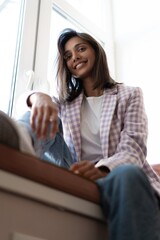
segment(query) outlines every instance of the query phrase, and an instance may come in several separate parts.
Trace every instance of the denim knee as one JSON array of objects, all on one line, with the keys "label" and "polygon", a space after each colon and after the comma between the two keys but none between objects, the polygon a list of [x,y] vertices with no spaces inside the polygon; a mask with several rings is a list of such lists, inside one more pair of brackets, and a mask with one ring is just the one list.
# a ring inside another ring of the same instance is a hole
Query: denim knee
[{"label": "denim knee", "polygon": [[30,123],[30,111],[28,111],[22,116],[18,120],[19,123],[24,125],[31,137],[33,146],[38,158],[57,165],[62,167],[69,168],[72,164],[73,163],[71,154],[69,149],[63,137],[63,130],[62,123],[60,118],[58,118],[58,131],[55,136],[54,138],[50,138],[50,129],[51,125],[52,124],[48,123],[48,133],[46,138],[44,139],[38,139],[36,134],[32,129]]},{"label": "denim knee", "polygon": [[128,164],[117,167],[117,168],[113,169],[106,177],[97,180],[97,184],[99,188],[100,192],[101,204],[104,210],[106,217],[110,213],[114,212],[114,209],[120,208],[122,210],[125,206],[125,209],[128,205],[128,209],[133,209],[133,202],[136,203],[135,205],[139,204],[140,199],[145,202],[148,197],[154,201],[155,196],[154,191],[146,175],[140,167],[134,165]]},{"label": "denim knee", "polygon": [[117,184],[123,184],[121,183],[125,182],[129,184],[135,184],[141,179],[145,180],[143,181],[148,181],[148,179],[147,177],[141,168],[137,166],[131,164],[127,164],[118,167],[114,169],[104,178],[98,180],[97,183],[102,182],[103,182],[104,186],[106,181],[107,183],[109,180],[113,180],[117,182]]},{"label": "denim knee", "polygon": [[142,178],[144,181],[148,181],[148,179],[146,175],[143,170],[139,167],[131,164],[125,164],[127,165],[123,165],[116,168],[110,173],[110,177],[115,179],[116,180],[120,183],[125,182],[132,184],[135,184],[141,180],[142,182]]},{"label": "denim knee", "polygon": [[105,188],[107,184],[107,188],[119,188],[127,191],[131,190],[132,192],[133,188],[135,190],[141,187],[142,185],[146,187],[150,186],[150,184],[148,178],[144,172],[140,167],[131,164],[127,164],[118,167],[114,169],[109,173],[107,177],[103,178],[98,180],[97,183],[101,188]]},{"label": "denim knee", "polygon": [[141,168],[137,166],[129,164],[124,165],[114,169],[104,178],[102,178],[97,181],[100,191],[101,201],[101,205],[105,215],[108,220],[108,226],[111,238],[112,239],[159,239],[159,222],[160,224],[159,208],[156,197],[155,192],[150,183],[148,178]]},{"label": "denim knee", "polygon": [[132,195],[141,195],[144,190],[153,195],[154,191],[152,188],[147,176],[146,175],[140,167],[134,165],[128,164],[117,167],[113,170],[105,177],[98,180],[97,179],[97,184],[100,190],[101,196],[109,201],[110,201],[114,194],[114,197],[118,196],[120,197],[124,197],[129,196],[126,198],[135,197]]}]

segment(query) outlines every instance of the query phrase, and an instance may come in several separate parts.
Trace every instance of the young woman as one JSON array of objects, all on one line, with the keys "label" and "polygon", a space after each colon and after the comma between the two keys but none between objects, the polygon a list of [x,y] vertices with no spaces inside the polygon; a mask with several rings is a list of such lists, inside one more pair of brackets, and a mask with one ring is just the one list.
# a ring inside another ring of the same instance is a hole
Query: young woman
[{"label": "young woman", "polygon": [[[156,240],[160,239],[160,179],[152,169],[146,160],[147,148],[146,150],[147,133],[147,119],[144,108],[142,92],[140,88],[136,87],[129,87],[114,81],[110,76],[105,52],[99,43],[92,37],[85,33],[79,33],[71,29],[65,29],[58,38],[58,69],[57,73],[58,85],[58,98],[53,98],[41,92],[35,92],[28,95],[27,104],[30,108],[32,114],[27,114],[27,121],[24,117],[20,121],[28,124],[28,128],[34,141],[36,151],[43,148],[43,158],[50,154],[50,161],[58,159],[58,164],[69,168],[73,172],[96,182],[99,188],[101,196],[101,204],[105,215],[108,221],[109,240]],[[62,121],[64,141],[61,134],[58,130],[59,126],[59,118]]]}]

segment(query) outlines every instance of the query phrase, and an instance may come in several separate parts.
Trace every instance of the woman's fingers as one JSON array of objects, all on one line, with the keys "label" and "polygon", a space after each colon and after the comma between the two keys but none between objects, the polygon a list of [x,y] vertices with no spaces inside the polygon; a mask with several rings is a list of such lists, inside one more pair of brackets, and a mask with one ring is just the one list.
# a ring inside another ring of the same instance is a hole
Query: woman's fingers
[{"label": "woman's fingers", "polygon": [[50,113],[50,111],[47,111],[43,109],[39,109],[39,111],[37,113],[36,117],[33,117],[33,122],[34,129],[37,135],[37,137],[42,138],[49,137],[53,137],[56,133],[58,130],[58,120],[57,113],[54,112]]},{"label": "woman's fingers", "polygon": [[39,94],[35,99],[34,97],[34,101],[32,105],[31,112],[31,119],[30,117],[31,126],[33,130],[36,134],[38,138],[54,137],[54,136],[58,130],[58,112],[56,104],[52,102],[51,98],[48,96],[41,94]]},{"label": "woman's fingers", "polygon": [[56,118],[55,120],[53,117],[49,120],[50,124],[50,133],[49,133],[51,138],[53,138],[58,131],[58,119]]},{"label": "woman's fingers", "polygon": [[106,174],[97,168],[95,166],[92,162],[85,160],[78,162],[72,165],[70,169],[72,171],[75,173],[87,178],[91,180],[97,180],[97,179],[105,176]]}]

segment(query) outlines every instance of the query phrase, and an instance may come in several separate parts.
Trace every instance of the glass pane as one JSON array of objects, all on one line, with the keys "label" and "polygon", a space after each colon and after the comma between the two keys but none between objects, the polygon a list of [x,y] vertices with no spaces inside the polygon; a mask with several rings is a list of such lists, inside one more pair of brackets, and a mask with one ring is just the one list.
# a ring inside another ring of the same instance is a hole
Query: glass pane
[{"label": "glass pane", "polygon": [[105,21],[104,16],[105,18],[105,5],[104,0],[96,0],[92,1],[88,0],[66,0],[66,2],[67,2],[75,8],[80,12],[86,16],[84,17],[86,17],[96,25],[100,28],[104,29]]},{"label": "glass pane", "polygon": [[0,110],[1,110],[7,113],[11,113],[11,109],[13,97],[14,84],[16,71],[17,71],[18,51],[19,42],[20,36],[19,38],[20,19],[22,7],[22,4],[24,7],[24,1],[16,0],[0,0],[0,28],[1,32],[0,43],[0,81],[1,85],[0,90]]}]

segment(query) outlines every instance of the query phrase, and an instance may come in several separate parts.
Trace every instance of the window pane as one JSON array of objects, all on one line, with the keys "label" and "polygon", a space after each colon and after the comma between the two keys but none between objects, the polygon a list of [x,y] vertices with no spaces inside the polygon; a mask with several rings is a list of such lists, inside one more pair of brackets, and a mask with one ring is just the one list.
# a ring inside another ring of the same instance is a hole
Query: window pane
[{"label": "window pane", "polygon": [[66,1],[80,12],[83,14],[98,27],[103,29],[104,31],[105,19],[105,4],[104,0],[96,0],[92,1],[88,0],[66,0]]},{"label": "window pane", "polygon": [[1,31],[0,44],[0,81],[1,85],[0,90],[0,109],[8,113],[12,112],[11,111],[12,101],[13,100],[12,93],[13,95],[15,77],[17,69],[18,53],[19,49],[18,48],[19,45],[18,42],[20,38],[19,33],[20,23],[20,19],[22,7],[22,4],[24,7],[24,1],[16,0],[6,0],[2,1],[2,0],[0,2],[0,27]]}]

